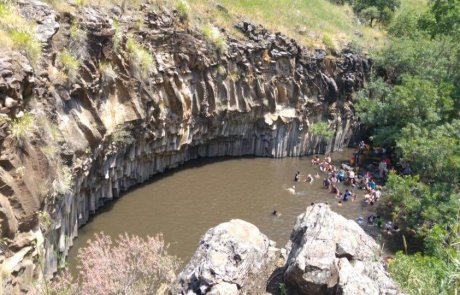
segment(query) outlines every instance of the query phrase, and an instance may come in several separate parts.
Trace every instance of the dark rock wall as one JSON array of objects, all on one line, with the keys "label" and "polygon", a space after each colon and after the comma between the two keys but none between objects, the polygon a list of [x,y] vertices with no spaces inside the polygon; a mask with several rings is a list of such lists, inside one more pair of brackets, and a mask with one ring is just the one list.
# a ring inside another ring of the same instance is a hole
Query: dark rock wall
[{"label": "dark rock wall", "polygon": [[[12,242],[23,233],[32,233],[33,239],[42,241],[45,235],[43,250],[33,245],[28,253],[45,258],[44,273],[51,274],[63,261],[79,229],[98,208],[136,184],[146,181],[153,175],[175,167],[189,160],[204,157],[253,155],[267,157],[299,156],[336,150],[348,144],[358,124],[354,115],[351,94],[363,86],[370,68],[370,60],[346,51],[332,57],[322,50],[309,50],[280,34],[273,34],[259,27],[243,22],[237,26],[245,36],[245,40],[236,40],[222,31],[229,47],[224,54],[206,41],[199,30],[181,22],[174,12],[163,11],[152,5],[144,5],[138,10],[127,10],[123,14],[119,8],[106,11],[91,7],[79,8],[76,13],[58,14],[39,0],[21,3],[22,14],[36,19],[41,40],[45,42],[43,57],[33,71],[27,63],[13,64],[7,59],[20,53],[4,52],[7,57],[0,60],[0,73],[19,75],[14,81],[0,77],[0,96],[4,113],[13,118],[29,112],[37,118],[45,117],[56,128],[38,128],[30,140],[23,143],[20,151],[16,150],[17,142],[8,135],[8,125],[2,127],[1,180],[7,185],[0,193],[0,217],[12,222],[2,221]],[[40,192],[37,182],[51,183],[60,177],[59,162],[72,170],[72,187],[59,195]],[[125,46],[128,35],[143,45],[153,56],[154,64],[143,71]],[[65,50],[82,60],[77,73],[63,75],[58,57]],[[329,141],[311,133],[311,125],[326,121],[335,134]],[[48,211],[52,220],[43,235],[37,210]],[[54,140],[58,149],[59,161],[46,156],[42,150]],[[19,166],[28,168],[23,181],[15,181],[15,172]],[[6,109],[6,96],[19,102]],[[71,23],[79,25],[77,34],[70,34]],[[52,129],[59,133],[58,140],[51,136]],[[17,252],[13,251],[4,256],[10,258]],[[17,262],[16,269],[22,269],[21,262]],[[14,216],[13,222],[4,216]],[[115,27],[113,19],[120,21]],[[114,43],[120,44],[115,51]]]}]

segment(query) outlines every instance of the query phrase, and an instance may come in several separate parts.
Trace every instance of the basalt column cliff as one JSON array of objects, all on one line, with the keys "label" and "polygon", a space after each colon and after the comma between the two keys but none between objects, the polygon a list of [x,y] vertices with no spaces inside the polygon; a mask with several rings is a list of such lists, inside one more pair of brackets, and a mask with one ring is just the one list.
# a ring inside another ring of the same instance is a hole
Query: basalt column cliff
[{"label": "basalt column cliff", "polygon": [[[116,8],[75,7],[75,12],[58,13],[40,0],[18,0],[20,14],[36,23],[36,31],[43,45],[41,58],[33,65],[22,51],[6,51],[0,53],[0,141],[1,145],[0,174],[0,214],[2,234],[2,257],[4,273],[20,275],[15,280],[29,280],[38,273],[52,274],[64,260],[79,229],[105,201],[113,199],[132,186],[147,180],[153,175],[193,159],[204,157],[252,155],[267,157],[297,156],[335,150],[349,143],[357,126],[353,110],[352,93],[362,87],[370,67],[370,61],[348,51],[332,56],[321,50],[306,49],[281,34],[274,34],[242,20],[237,26],[242,35],[237,41],[223,30],[212,28],[210,37],[203,33],[199,26],[193,25],[176,12],[153,5],[144,5],[135,10]],[[330,139],[311,131],[312,126],[321,122],[334,132]],[[218,44],[213,41],[213,35],[221,36]]]}]

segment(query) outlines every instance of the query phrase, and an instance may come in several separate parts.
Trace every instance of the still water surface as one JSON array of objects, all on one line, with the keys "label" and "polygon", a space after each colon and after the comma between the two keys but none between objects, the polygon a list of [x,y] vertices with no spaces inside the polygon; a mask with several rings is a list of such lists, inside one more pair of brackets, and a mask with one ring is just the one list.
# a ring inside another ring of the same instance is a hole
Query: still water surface
[{"label": "still water surface", "polygon": [[[169,253],[178,256],[186,263],[196,250],[200,238],[208,229],[221,223],[237,218],[245,220],[254,224],[271,239],[277,242],[277,247],[283,247],[287,241],[297,216],[301,213],[313,202],[329,202],[332,209],[348,218],[355,219],[359,216],[366,217],[373,208],[362,205],[362,191],[358,191],[358,201],[354,202],[348,201],[340,208],[334,195],[321,187],[324,174],[320,172],[318,166],[311,166],[311,157],[275,159],[263,158],[245,158],[205,159],[187,164],[180,168],[156,177],[149,183],[133,190],[117,200],[106,205],[89,223],[79,230],[79,237],[75,240],[68,261],[74,270],[77,251],[97,232],[103,231],[114,237],[124,232],[144,236],[163,233],[165,241],[170,243]],[[322,177],[311,183],[294,183],[293,178],[296,171],[300,171],[304,175],[310,173],[314,176],[317,172]],[[333,161],[338,164],[351,157],[351,149],[333,154]],[[285,189],[295,184],[297,193],[293,195]],[[282,213],[282,217],[272,217],[273,209]],[[340,186],[342,193],[344,188]]]}]

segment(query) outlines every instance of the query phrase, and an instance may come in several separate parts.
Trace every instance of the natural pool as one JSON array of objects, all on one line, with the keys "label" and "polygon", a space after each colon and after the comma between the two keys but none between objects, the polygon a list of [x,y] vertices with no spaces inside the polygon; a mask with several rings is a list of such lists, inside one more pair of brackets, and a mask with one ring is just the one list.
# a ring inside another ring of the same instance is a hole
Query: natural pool
[{"label": "natural pool", "polygon": [[[359,199],[355,202],[348,201],[340,208],[334,195],[322,188],[322,180],[324,176],[317,167],[311,165],[311,157],[277,159],[263,158],[229,158],[203,159],[189,163],[180,168],[165,173],[152,179],[148,184],[135,188],[116,201],[109,203],[86,225],[79,230],[79,237],[75,240],[68,261],[74,269],[77,252],[96,232],[102,231],[114,237],[124,232],[143,236],[164,233],[164,238],[170,245],[169,253],[180,257],[185,263],[192,256],[202,235],[210,228],[220,223],[239,218],[255,224],[264,233],[277,243],[278,247],[283,247],[288,240],[297,216],[301,213],[313,202],[329,202],[333,210],[351,219],[355,219],[359,216],[367,217],[376,207],[365,206],[361,201],[364,192],[356,190]],[[294,183],[293,178],[296,171],[306,174],[321,175],[312,183]],[[338,164],[351,158],[351,150],[333,153],[333,161]],[[296,195],[291,195],[286,188],[296,185]],[[274,217],[271,213],[276,210],[282,213],[281,217]]]}]

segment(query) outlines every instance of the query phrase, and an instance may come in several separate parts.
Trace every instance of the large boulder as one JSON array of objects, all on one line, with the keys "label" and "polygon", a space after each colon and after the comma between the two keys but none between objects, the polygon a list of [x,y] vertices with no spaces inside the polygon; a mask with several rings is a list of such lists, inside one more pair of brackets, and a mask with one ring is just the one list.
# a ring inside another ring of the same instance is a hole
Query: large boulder
[{"label": "large boulder", "polygon": [[262,269],[266,264],[270,255],[270,246],[273,242],[268,239],[265,235],[261,233],[257,227],[245,221],[236,219],[229,222],[223,223],[209,230],[202,239],[197,250],[189,263],[179,276],[179,282],[175,294],[201,294],[228,295],[239,294],[239,290],[247,284],[252,274],[256,273]]},{"label": "large boulder", "polygon": [[378,245],[371,237],[366,234],[358,224],[335,213],[325,204],[317,204],[307,208],[306,212],[299,216],[287,246],[290,251],[285,268],[284,281],[299,293],[311,295],[320,294],[401,294],[399,288],[390,278],[384,268]]}]

